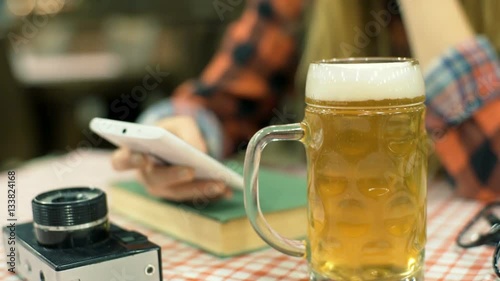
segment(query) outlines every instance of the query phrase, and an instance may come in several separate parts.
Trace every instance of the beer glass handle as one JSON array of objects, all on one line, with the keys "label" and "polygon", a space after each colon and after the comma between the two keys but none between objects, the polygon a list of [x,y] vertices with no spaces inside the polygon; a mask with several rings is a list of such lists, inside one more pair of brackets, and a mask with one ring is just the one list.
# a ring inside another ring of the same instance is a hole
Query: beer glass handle
[{"label": "beer glass handle", "polygon": [[297,141],[302,139],[305,134],[305,132],[300,123],[292,124],[266,127],[257,132],[252,138],[248,144],[244,163],[244,199],[247,216],[253,228],[262,239],[272,247],[285,254],[293,256],[302,257],[305,255],[305,246],[303,241],[289,239],[276,232],[267,222],[260,208],[259,195],[258,175],[261,156],[262,151],[268,143],[275,141],[293,140]]}]

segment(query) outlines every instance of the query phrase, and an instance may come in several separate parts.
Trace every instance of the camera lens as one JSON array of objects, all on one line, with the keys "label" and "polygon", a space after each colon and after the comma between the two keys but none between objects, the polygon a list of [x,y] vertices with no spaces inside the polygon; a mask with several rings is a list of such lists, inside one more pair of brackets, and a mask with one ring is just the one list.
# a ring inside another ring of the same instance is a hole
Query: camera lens
[{"label": "camera lens", "polygon": [[107,238],[109,234],[109,224],[107,215],[108,211],[105,192],[97,188],[79,187],[54,190],[40,194],[33,199],[32,205],[35,235],[39,243],[45,246],[62,248],[75,247],[79,247],[95,243],[103,240]]}]

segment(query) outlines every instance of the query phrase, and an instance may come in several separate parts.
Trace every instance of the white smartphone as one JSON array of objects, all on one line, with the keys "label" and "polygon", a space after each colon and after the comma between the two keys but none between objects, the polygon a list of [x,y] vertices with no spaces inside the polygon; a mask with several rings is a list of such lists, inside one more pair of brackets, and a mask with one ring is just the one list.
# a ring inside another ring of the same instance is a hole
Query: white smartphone
[{"label": "white smartphone", "polygon": [[200,151],[168,131],[159,127],[134,123],[101,118],[93,118],[90,123],[90,129],[95,133],[118,147],[126,147],[133,151],[144,153],[152,156],[162,162],[174,165],[179,165],[191,167],[195,170],[195,177],[199,179],[209,179],[220,180],[224,182],[229,186],[238,189],[243,189],[243,177],[208,155]]}]

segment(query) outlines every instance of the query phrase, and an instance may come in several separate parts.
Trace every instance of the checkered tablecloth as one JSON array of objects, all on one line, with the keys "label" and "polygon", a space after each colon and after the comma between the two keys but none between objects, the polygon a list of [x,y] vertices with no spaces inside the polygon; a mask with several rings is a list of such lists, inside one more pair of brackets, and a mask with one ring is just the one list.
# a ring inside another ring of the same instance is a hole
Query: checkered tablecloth
[{"label": "checkered tablecloth", "polygon": [[[285,280],[289,281],[300,280],[307,280],[307,266],[303,259],[290,257],[270,249],[232,258],[222,259],[210,255],[113,213],[110,219],[117,224],[146,234],[148,238],[162,247],[163,276],[165,281],[198,280],[207,280],[211,281],[222,280]],[[426,248],[425,281],[450,281],[454,280],[477,281],[495,280],[492,269],[492,248],[482,247],[465,250],[455,246],[455,237],[463,226],[482,206],[476,202],[463,200],[453,196],[448,185],[444,182],[434,182],[430,184],[428,198],[428,242]],[[33,162],[17,170],[18,180],[19,206],[28,206],[33,196],[46,189],[79,185],[105,187],[107,182],[120,178],[134,176],[130,174],[119,174],[113,171],[109,165],[108,153],[100,151],[79,151],[61,157]],[[0,280],[17,281],[21,279],[8,273],[6,269],[4,249],[0,247]],[[19,208],[19,220],[31,219],[30,208]],[[0,182],[3,190],[6,185],[5,174],[1,173]],[[5,211],[1,209],[0,224],[6,223]],[[5,196],[2,192],[0,206],[4,206]]]}]

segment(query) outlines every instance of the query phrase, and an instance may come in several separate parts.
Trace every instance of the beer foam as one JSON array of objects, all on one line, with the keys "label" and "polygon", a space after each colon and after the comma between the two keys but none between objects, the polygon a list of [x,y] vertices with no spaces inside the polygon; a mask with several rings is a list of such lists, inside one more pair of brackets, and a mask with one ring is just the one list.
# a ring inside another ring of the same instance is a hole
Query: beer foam
[{"label": "beer foam", "polygon": [[421,73],[420,66],[409,61],[403,61],[401,62],[386,62],[332,63],[326,62],[314,63],[310,65],[307,77],[306,92],[306,97],[317,100],[328,101],[359,101],[392,99],[413,98],[420,97],[425,95],[425,90],[424,81]]}]

